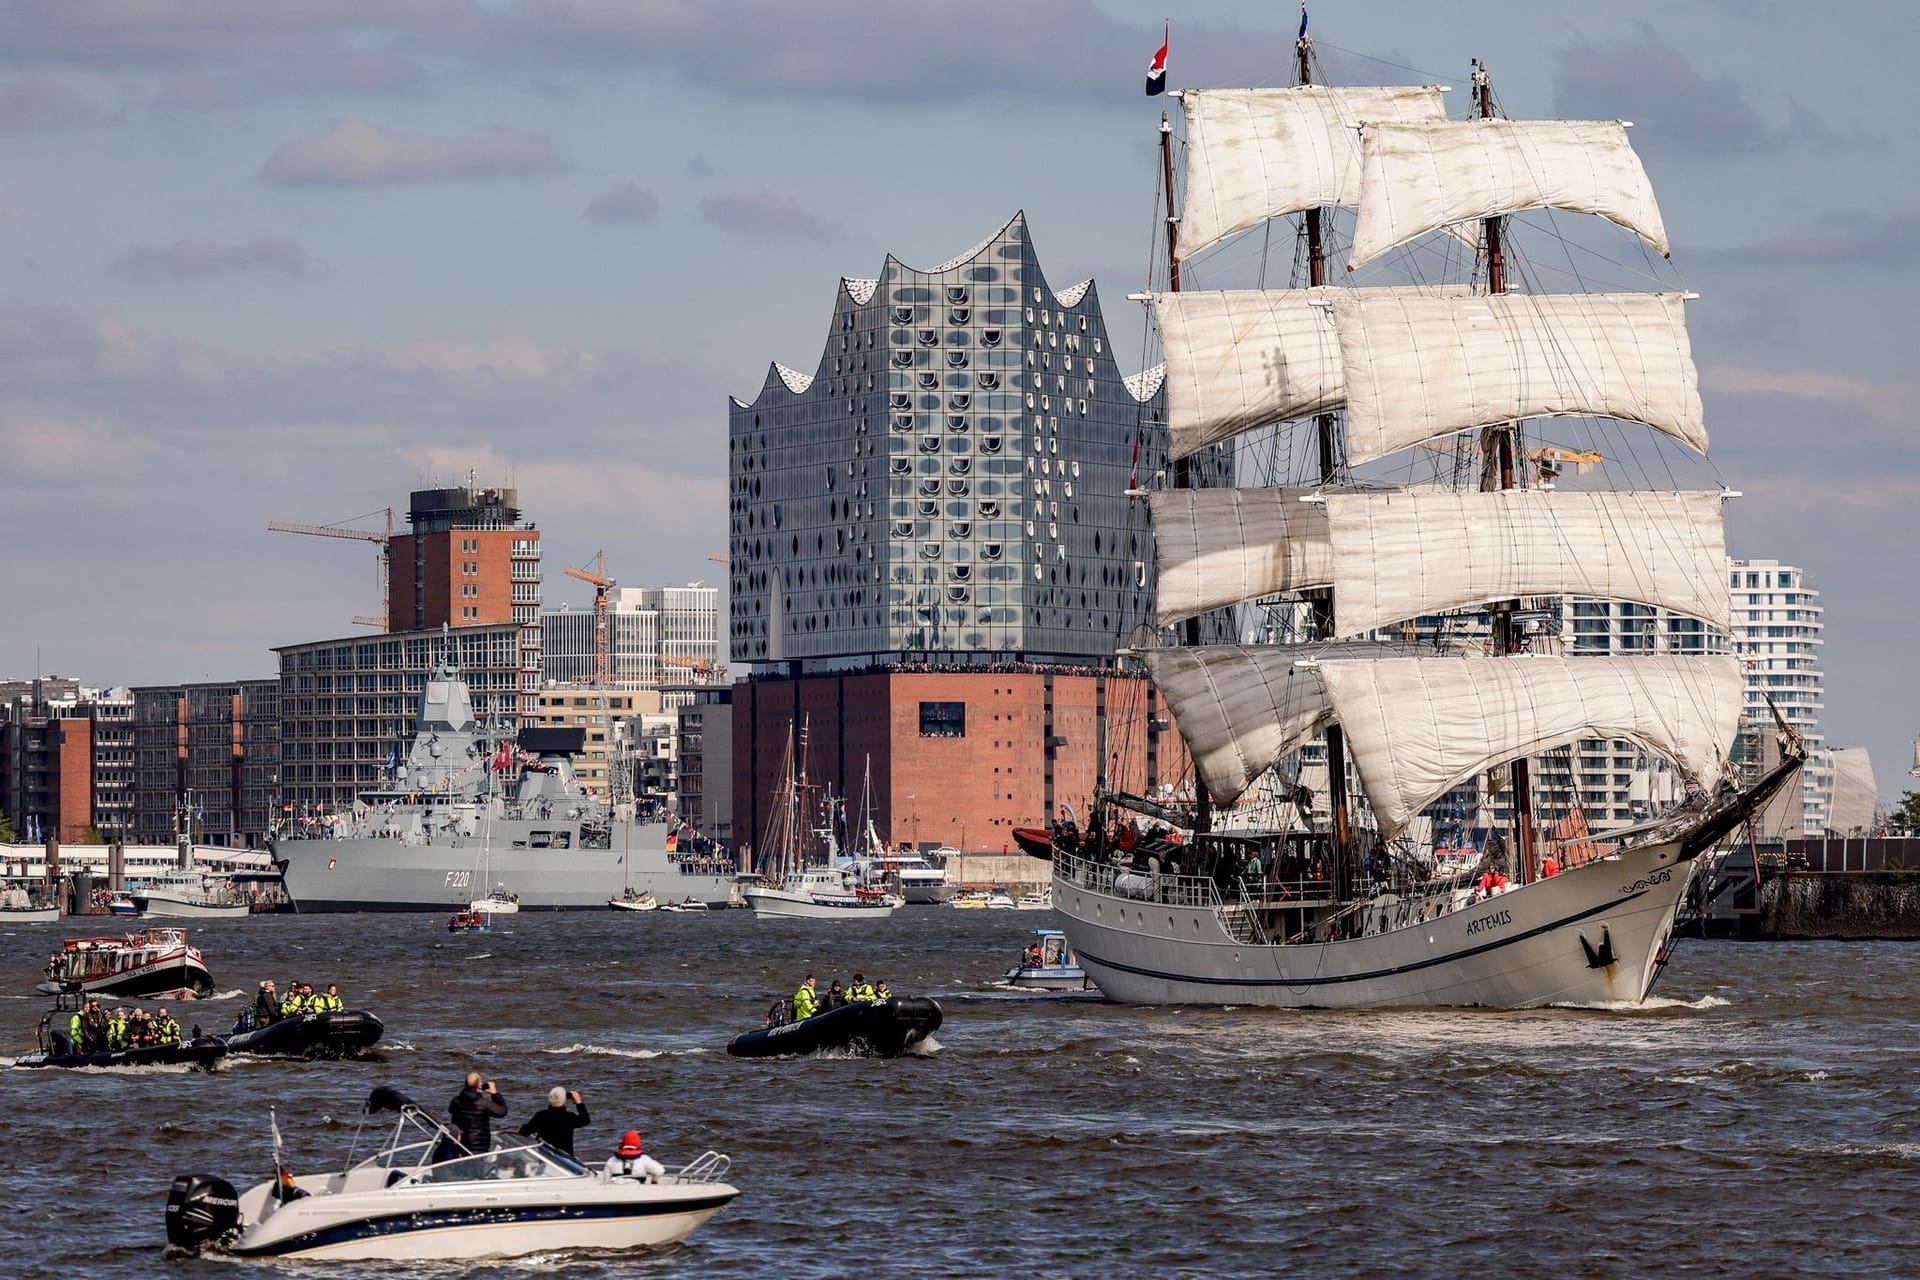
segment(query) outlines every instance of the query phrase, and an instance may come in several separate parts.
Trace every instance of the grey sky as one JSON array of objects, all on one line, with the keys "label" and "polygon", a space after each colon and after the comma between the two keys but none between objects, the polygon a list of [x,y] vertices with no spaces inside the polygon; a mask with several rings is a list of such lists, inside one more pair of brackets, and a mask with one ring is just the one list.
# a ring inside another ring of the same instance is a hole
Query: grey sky
[{"label": "grey sky", "polygon": [[[374,605],[374,556],[365,546],[266,534],[269,518],[328,523],[403,502],[408,487],[465,474],[518,486],[549,547],[548,602],[587,599],[558,570],[602,549],[624,583],[717,578],[705,553],[725,547],[725,396],[754,394],[770,360],[812,368],[840,275],[872,275],[887,252],[926,266],[968,248],[1023,208],[1055,282],[1096,275],[1124,364],[1137,363],[1142,326],[1124,296],[1145,278],[1153,220],[1155,103],[1139,93],[1165,5],[1067,0],[598,3],[594,0],[158,0],[48,4],[0,2],[0,152],[11,180],[0,213],[0,526],[7,543],[0,676],[48,670],[114,684],[269,673],[268,645],[343,634]],[[1920,256],[1920,150],[1911,116],[1912,7],[1904,2],[1482,3],[1328,0],[1312,16],[1327,79],[1450,83],[1463,112],[1470,57],[1487,58],[1508,114],[1625,116],[1662,200],[1679,281],[1704,295],[1689,310],[1714,442],[1711,476],[1747,494],[1731,508],[1732,551],[1803,564],[1827,603],[1827,736],[1873,749],[1884,797],[1899,794],[1920,708],[1911,655],[1920,469],[1910,297]],[[1297,12],[1286,5],[1222,2],[1173,14],[1171,84],[1285,84]]]}]

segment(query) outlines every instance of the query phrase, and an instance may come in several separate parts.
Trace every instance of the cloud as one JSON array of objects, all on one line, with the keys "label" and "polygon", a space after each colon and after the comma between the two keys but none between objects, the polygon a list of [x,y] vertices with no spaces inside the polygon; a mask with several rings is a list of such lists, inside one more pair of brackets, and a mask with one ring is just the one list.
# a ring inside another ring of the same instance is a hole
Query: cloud
[{"label": "cloud", "polygon": [[301,245],[282,237],[259,237],[243,244],[177,241],[167,245],[136,245],[117,257],[109,269],[122,278],[145,281],[201,279],[219,275],[259,271],[276,272],[294,278],[305,276],[313,262]]},{"label": "cloud", "polygon": [[0,82],[0,134],[83,127],[101,122],[104,116],[86,96],[60,80],[40,75],[22,75]]},{"label": "cloud", "polygon": [[464,138],[433,138],[390,133],[359,121],[347,120],[323,134],[283,143],[266,162],[260,173],[261,181],[274,186],[358,186],[393,185],[480,178],[525,177],[558,168],[544,135],[498,127]]},{"label": "cloud", "polygon": [[1775,129],[1748,100],[1740,84],[1731,76],[1708,77],[1697,71],[1684,55],[1645,32],[1637,39],[1606,47],[1578,44],[1560,52],[1553,110],[1565,118],[1618,119],[1627,103],[1636,126],[1632,133],[1634,147],[1645,155],[1708,159],[1758,155],[1820,143],[1828,134],[1810,115],[1796,105],[1793,129]]},{"label": "cloud", "polygon": [[724,171],[711,163],[703,153],[697,153],[689,159],[685,167],[685,173],[688,178],[696,180],[707,180],[724,176]]},{"label": "cloud", "polygon": [[1823,232],[1792,235],[1716,250],[1697,251],[1689,256],[1708,265],[1758,269],[1870,270],[1877,273],[1920,265],[1920,216],[1908,214],[1882,215],[1857,210],[1825,215]]},{"label": "cloud", "polygon": [[425,66],[412,58],[377,49],[358,48],[334,41],[311,45],[300,44],[252,62],[239,70],[197,71],[179,74],[162,85],[153,102],[157,110],[211,111],[247,108],[278,99],[311,97],[416,98],[427,96],[433,81]]},{"label": "cloud", "polygon": [[845,240],[845,232],[840,223],[827,220],[811,212],[790,198],[761,187],[758,191],[721,194],[704,197],[699,201],[700,218],[709,225],[746,239],[831,244]]},{"label": "cloud", "polygon": [[661,202],[652,191],[629,184],[621,183],[614,185],[594,199],[588,207],[586,216],[589,221],[601,225],[636,225],[650,223],[657,217]]}]

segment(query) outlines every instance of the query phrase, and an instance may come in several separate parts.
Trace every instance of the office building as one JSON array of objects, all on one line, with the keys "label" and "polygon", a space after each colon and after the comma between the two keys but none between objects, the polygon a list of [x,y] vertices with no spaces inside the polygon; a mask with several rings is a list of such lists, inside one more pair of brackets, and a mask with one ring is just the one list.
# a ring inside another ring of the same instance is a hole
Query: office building
[{"label": "office building", "polygon": [[169,843],[188,833],[196,844],[244,848],[260,847],[279,813],[279,679],[264,679],[138,687],[132,689],[134,750],[136,765],[134,839],[143,844]]},{"label": "office building", "polygon": [[[696,584],[660,588],[615,588],[608,592],[609,690],[643,690],[684,683],[691,672],[715,672],[721,665],[718,634],[719,588]],[[547,611],[541,614],[542,669],[546,686],[592,686],[596,679],[596,613],[591,606]]]},{"label": "office building", "polygon": [[132,829],[134,806],[133,700],[129,690],[89,688],[73,678],[53,677],[0,681],[0,808],[19,838],[35,842],[53,839],[72,844],[96,836],[107,839],[122,837]]},{"label": "office building", "polygon": [[394,635],[446,626],[461,628],[512,622],[519,626],[520,668],[532,677],[524,683],[519,712],[533,714],[540,667],[541,546],[535,525],[521,522],[516,489],[475,487],[471,483],[462,487],[414,491],[410,496],[408,533],[394,536],[389,547],[388,628]]}]

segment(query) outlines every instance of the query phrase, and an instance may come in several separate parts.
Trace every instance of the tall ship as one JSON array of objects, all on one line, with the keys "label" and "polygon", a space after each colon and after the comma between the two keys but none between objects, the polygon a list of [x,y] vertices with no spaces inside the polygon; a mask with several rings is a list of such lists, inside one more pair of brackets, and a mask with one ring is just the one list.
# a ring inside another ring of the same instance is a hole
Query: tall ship
[{"label": "tall ship", "polygon": [[288,893],[300,912],[463,910],[497,884],[517,895],[519,910],[600,909],[628,889],[674,902],[692,898],[712,906],[727,906],[734,876],[733,863],[717,850],[681,849],[678,834],[665,822],[627,821],[580,785],[571,761],[584,744],[584,729],[528,728],[515,738],[477,722],[468,685],[454,666],[442,661],[426,680],[411,746],[386,787],[362,793],[353,812],[309,833],[277,837],[270,844]]},{"label": "tall ship", "polygon": [[[1727,490],[1675,491],[1671,459],[1642,467],[1643,488],[1586,488],[1560,465],[1645,441],[1706,456],[1708,437],[1683,313],[1690,293],[1591,289],[1615,273],[1637,282],[1670,268],[1661,214],[1622,121],[1516,121],[1500,117],[1485,66],[1474,64],[1469,118],[1449,119],[1440,87],[1333,88],[1318,84],[1303,12],[1294,87],[1183,92],[1185,182],[1178,187],[1172,122],[1160,121],[1168,269],[1149,295],[1167,385],[1167,482],[1146,492],[1154,536],[1158,619],[1131,639],[1192,756],[1192,792],[1154,800],[1105,794],[1087,829],[1054,838],[1052,900],[1084,969],[1112,1000],[1300,1007],[1609,1005],[1643,1000],[1666,960],[1675,917],[1696,862],[1756,814],[1804,759],[1804,744],[1780,718],[1781,764],[1753,778],[1730,761],[1745,700],[1739,660],[1706,644],[1568,656],[1545,603],[1570,596],[1635,602],[1725,631],[1731,618],[1721,509]],[[1672,761],[1685,796],[1651,820],[1598,838],[1569,816],[1545,822],[1532,762],[1588,740],[1624,741]],[[1503,800],[1511,818],[1466,868],[1444,866],[1414,837],[1428,808],[1460,787]],[[1310,787],[1290,787],[1299,822],[1270,832],[1229,829],[1216,819],[1303,747],[1324,763],[1324,828]],[[1205,251],[1258,227],[1294,264],[1287,288],[1182,290]],[[1257,488],[1191,488],[1192,457],[1256,432],[1296,469]],[[1265,603],[1289,625],[1263,628],[1274,644],[1199,645],[1200,614]],[[1536,210],[1552,252],[1538,262],[1515,250],[1510,223]],[[1568,267],[1594,235],[1630,243]],[[1331,286],[1326,263],[1343,248],[1347,280]],[[1528,445],[1578,433],[1582,448]]]}]

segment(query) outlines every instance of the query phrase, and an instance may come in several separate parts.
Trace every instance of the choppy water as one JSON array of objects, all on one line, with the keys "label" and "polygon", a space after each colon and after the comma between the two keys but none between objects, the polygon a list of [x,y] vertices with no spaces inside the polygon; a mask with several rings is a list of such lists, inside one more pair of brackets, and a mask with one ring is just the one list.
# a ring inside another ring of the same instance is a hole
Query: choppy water
[{"label": "choppy water", "polygon": [[[209,1028],[225,1025],[262,976],[339,982],[350,1003],[387,1019],[385,1063],[232,1063],[214,1074],[0,1071],[0,1254],[12,1276],[91,1280],[154,1276],[437,1274],[433,1266],[233,1263],[165,1257],[162,1208],[175,1172],[214,1172],[244,1186],[270,1172],[266,1106],[277,1106],[295,1172],[338,1166],[369,1086],[388,1081],[437,1108],[472,1066],[499,1080],[517,1123],[556,1082],[585,1092],[595,1122],[579,1135],[582,1154],[603,1153],[630,1126],[672,1167],[709,1147],[731,1153],[742,1197],[685,1245],[658,1255],[538,1259],[440,1274],[692,1275],[1239,1276],[1289,1271],[1316,1276],[1916,1275],[1920,1263],[1920,947],[1906,944],[1684,944],[1650,1007],[1627,1013],[1576,1010],[1347,1013],[1147,1008],[1013,996],[990,988],[1043,914],[918,908],[866,927],[756,921],[747,913],[522,915],[491,935],[449,937],[436,916],[267,917],[193,927],[227,1000],[188,1010]],[[941,999],[948,1015],[934,1056],[894,1060],[734,1061],[722,1048],[807,970],[844,977],[853,969]],[[59,926],[17,926],[0,941],[0,1056],[25,1051],[44,999],[27,994]]]}]

